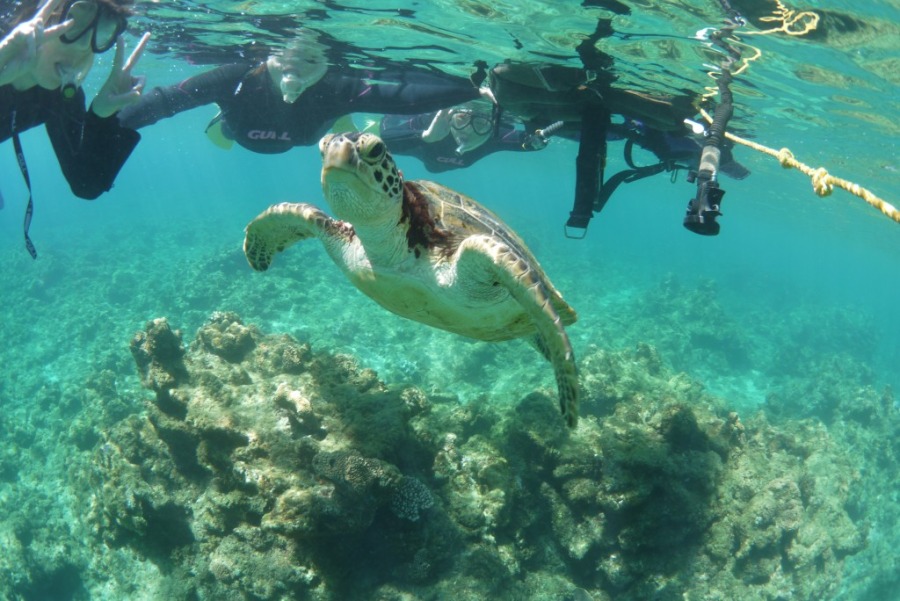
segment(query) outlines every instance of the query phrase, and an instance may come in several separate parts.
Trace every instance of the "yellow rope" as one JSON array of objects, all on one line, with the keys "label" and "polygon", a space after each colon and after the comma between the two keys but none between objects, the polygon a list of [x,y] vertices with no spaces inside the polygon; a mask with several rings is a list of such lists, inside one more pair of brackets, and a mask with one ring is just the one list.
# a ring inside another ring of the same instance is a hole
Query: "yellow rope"
[{"label": "yellow rope", "polygon": [[[816,29],[820,18],[817,13],[810,11],[798,12],[785,6],[782,0],[775,0],[776,7],[770,16],[758,18],[763,22],[778,22],[779,26],[765,30],[749,31],[743,29],[739,35],[766,35],[780,33],[796,36],[802,36]],[[747,70],[752,62],[760,58],[762,54],[761,50],[749,44],[740,41],[738,35],[733,35],[728,42],[735,46],[739,46],[753,50],[753,56],[741,58],[739,66],[731,69],[731,75],[736,76]],[[707,99],[717,94],[717,86],[711,87],[707,86],[700,99]],[[708,72],[707,75],[714,80],[717,72]]]},{"label": "yellow rope", "polygon": [[[748,68],[752,62],[758,59],[762,56],[762,52],[757,48],[751,45],[743,43],[733,37],[730,41],[731,44],[748,48],[753,51],[753,55],[741,58],[739,66],[731,70],[732,77],[740,74]],[[718,94],[718,86],[705,86],[705,93],[701,95],[701,101],[710,98]],[[717,72],[710,71],[706,73],[708,77],[714,80],[717,76]]]},{"label": "yellow rope", "polygon": [[[832,175],[823,167],[814,169],[795,159],[790,150],[785,148],[778,151],[726,132],[725,137],[735,142],[776,158],[784,168],[795,168],[810,177],[815,193],[822,197],[830,195],[835,185],[862,199],[896,222],[900,223],[900,211],[893,205],[878,197],[870,191],[852,182]],[[774,0],[777,6],[771,16],[760,18],[766,22],[779,22],[779,26],[767,30],[753,31],[743,31],[741,35],[764,35],[778,33],[797,36],[802,36],[816,29],[820,18],[817,13],[809,11],[798,12],[785,6],[781,0]],[[740,67],[731,74],[736,75],[749,67],[750,63],[760,58],[761,51],[732,37],[730,43],[755,50],[754,56],[741,58]],[[701,98],[707,98],[716,94],[717,89],[708,87]],[[699,110],[706,120],[712,123],[713,119],[704,109]],[[715,79],[715,73],[710,71],[709,76]]]},{"label": "yellow rope", "polygon": [[[773,10],[773,16],[761,17],[759,21],[770,22],[780,22],[779,26],[767,30],[753,31],[744,31],[742,35],[764,35],[781,32],[790,35],[802,36],[816,29],[820,18],[817,13],[810,11],[797,12],[786,7],[781,0],[775,0],[777,5],[777,9]],[[799,23],[799,29],[795,27]]]},{"label": "yellow rope", "polygon": [[[818,195],[823,197],[830,195],[835,186],[841,188],[862,199],[896,222],[900,223],[900,211],[893,205],[883,200],[867,189],[847,180],[831,175],[824,167],[812,168],[797,160],[789,149],[783,148],[778,151],[727,132],[725,136],[732,141],[776,158],[784,168],[795,168],[811,178],[814,191]],[[713,118],[705,111],[701,109],[701,113],[705,119],[711,123]]]}]

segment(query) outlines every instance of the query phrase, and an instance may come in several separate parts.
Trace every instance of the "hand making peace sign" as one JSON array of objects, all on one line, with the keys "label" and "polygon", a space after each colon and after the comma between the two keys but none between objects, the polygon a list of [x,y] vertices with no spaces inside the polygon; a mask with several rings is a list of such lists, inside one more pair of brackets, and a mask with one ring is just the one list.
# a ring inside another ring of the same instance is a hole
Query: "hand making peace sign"
[{"label": "hand making peace sign", "polygon": [[62,85],[79,86],[90,68],[95,53],[105,51],[115,38],[116,52],[112,71],[91,107],[100,117],[108,117],[139,98],[144,86],[144,78],[132,76],[132,71],[143,52],[150,35],[145,34],[129,57],[125,59],[125,45],[121,33],[126,27],[125,15],[109,12],[109,8],[90,0],[68,1],[58,24],[50,25],[64,0],[45,0],[33,18],[20,24],[0,42],[0,85],[11,83],[18,89],[27,89],[36,85],[51,89]]},{"label": "hand making peace sign", "polygon": [[4,85],[21,79],[32,70],[37,59],[37,50],[42,43],[47,40],[58,39],[75,24],[72,20],[48,27],[50,19],[63,0],[47,0],[39,9],[33,18],[18,25],[0,42],[0,85]]},{"label": "hand making peace sign", "polygon": [[91,108],[94,113],[101,117],[107,117],[117,112],[124,107],[135,102],[139,99],[145,85],[145,77],[131,75],[132,70],[141,56],[150,37],[150,33],[146,32],[142,37],[128,59],[124,61],[125,45],[123,36],[119,36],[116,43],[116,52],[112,70],[107,80],[93,101]]}]

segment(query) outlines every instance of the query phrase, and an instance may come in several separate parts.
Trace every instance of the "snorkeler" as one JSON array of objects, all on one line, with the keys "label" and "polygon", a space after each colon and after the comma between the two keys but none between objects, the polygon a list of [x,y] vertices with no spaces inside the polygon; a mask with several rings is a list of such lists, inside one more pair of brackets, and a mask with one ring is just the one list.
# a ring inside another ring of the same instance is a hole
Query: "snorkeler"
[{"label": "snorkeler", "polygon": [[[547,146],[551,137],[556,136],[578,141],[579,128],[558,121],[558,126],[529,131],[523,121],[506,112],[498,118],[492,106],[476,101],[458,107],[414,115],[384,115],[379,124],[380,136],[395,154],[411,155],[422,161],[429,172],[436,173],[469,166],[489,155],[501,151],[524,152],[539,150]],[[664,171],[689,170],[701,154],[702,143],[686,129],[682,132],[654,130],[638,119],[625,118],[622,122],[611,123],[607,131],[607,141],[625,141],[623,153],[629,168],[603,182],[593,209],[598,212],[617,186]],[[744,179],[750,172],[732,158],[729,144],[722,152],[720,171],[735,179]],[[655,163],[641,166],[632,158],[635,145],[652,153],[656,159]]]},{"label": "snorkeler", "polygon": [[489,82],[489,87],[502,111],[514,114],[525,122],[528,131],[545,132],[579,141],[579,150],[576,160],[575,200],[566,228],[585,231],[594,213],[602,209],[618,182],[613,182],[613,187],[605,187],[604,174],[607,152],[607,139],[616,136],[612,123],[612,115],[622,115],[628,121],[641,123],[644,132],[654,132],[653,136],[643,137],[625,129],[619,133],[654,152],[665,163],[666,149],[656,142],[669,133],[674,140],[685,134],[684,121],[696,115],[693,95],[664,96],[619,89],[612,86],[613,78],[608,73],[552,64],[506,62],[488,69],[482,64],[481,76]]},{"label": "snorkeler", "polygon": [[421,160],[429,172],[436,173],[469,166],[488,155],[500,151],[512,151],[517,152],[537,150],[545,146],[535,135],[527,132],[522,121],[505,114],[495,125],[492,106],[481,102],[472,102],[461,106],[438,111],[411,115],[384,115],[379,124],[380,136],[391,149],[393,154],[404,154],[413,156]]},{"label": "snorkeler", "polygon": [[209,127],[221,143],[231,140],[252,151],[262,153],[282,153],[294,147],[314,145],[333,125],[337,119],[352,112],[387,113],[416,113],[455,105],[480,97],[479,89],[466,79],[414,69],[343,69],[329,65],[324,46],[312,39],[306,39],[280,53],[271,55],[264,62],[229,64],[189,78],[175,85],[155,88],[143,96],[140,102],[121,112],[118,118],[124,127],[138,129],[192,108],[213,103],[218,105],[221,112]]},{"label": "snorkeler", "polygon": [[[144,84],[143,78],[132,76],[131,72],[141,55],[150,34],[144,36],[126,61],[123,34],[126,28],[131,0],[47,0],[39,8],[27,2],[16,6],[17,14],[4,16],[4,21],[16,25],[0,42],[0,142],[13,138],[17,158],[27,185],[31,187],[19,134],[40,124],[44,124],[62,170],[74,195],[92,200],[111,188],[117,174],[139,139],[136,133],[120,126],[115,116],[116,112],[139,98]],[[90,70],[96,54],[105,52],[113,47],[117,49],[111,73],[87,110],[85,106],[85,95],[81,85]],[[27,234],[33,203],[29,197],[25,229],[26,246],[33,257],[35,253]]]},{"label": "snorkeler", "polygon": [[[126,61],[124,39],[120,36],[126,30],[129,0],[68,0],[60,10],[63,0],[47,0],[29,21],[20,16],[16,27],[0,41],[0,141],[44,123],[62,169],[74,193],[79,197],[93,199],[110,188],[117,173],[138,140],[134,133],[120,127],[113,115],[123,107],[139,99],[144,84],[143,78],[132,76],[131,72],[141,55],[147,40],[146,34]],[[114,47],[116,51],[112,72],[87,110],[81,85],[92,66],[95,55]]]}]

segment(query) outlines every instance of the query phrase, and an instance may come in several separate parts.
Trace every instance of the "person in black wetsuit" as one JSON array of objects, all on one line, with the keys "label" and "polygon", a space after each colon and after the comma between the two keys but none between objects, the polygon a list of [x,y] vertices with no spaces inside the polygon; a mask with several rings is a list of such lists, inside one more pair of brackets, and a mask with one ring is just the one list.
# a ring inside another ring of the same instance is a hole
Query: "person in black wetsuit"
[{"label": "person in black wetsuit", "polygon": [[512,151],[517,152],[537,150],[544,146],[535,143],[537,138],[524,129],[522,122],[510,116],[504,116],[495,124],[493,120],[491,107],[479,107],[472,103],[459,107],[433,112],[410,115],[384,115],[379,124],[380,136],[393,154],[410,155],[421,160],[429,172],[436,173],[469,166],[488,155],[500,151]]},{"label": "person in black wetsuit", "polygon": [[329,131],[338,118],[354,112],[381,113],[409,113],[433,110],[462,103],[479,97],[479,89],[463,78],[411,69],[389,69],[381,70],[341,69],[328,65],[323,51],[313,42],[307,41],[302,45],[271,56],[262,64],[241,63],[225,65],[189,78],[175,85],[154,88],[137,103],[118,114],[123,127],[138,129],[192,108],[213,103],[218,105],[221,112],[213,126],[220,128],[225,137],[252,151],[262,153],[282,153],[296,146],[314,145]]},{"label": "person in black wetsuit", "polygon": [[[688,93],[673,96],[639,92],[613,87],[614,77],[607,71],[540,63],[524,63],[508,61],[481,72],[501,109],[525,121],[527,131],[544,131],[578,141],[579,151],[576,160],[576,180],[574,205],[566,227],[585,230],[594,213],[601,210],[618,184],[682,166],[676,161],[698,156],[702,146],[689,138],[685,123],[696,116],[695,95]],[[626,160],[631,168],[604,181],[608,139],[626,138]],[[639,168],[631,164],[629,142],[636,143],[660,157],[660,164]],[[740,178],[749,173],[736,163],[732,174]],[[620,115],[625,118],[622,124],[614,127],[611,115]]]},{"label": "person in black wetsuit", "polygon": [[[703,137],[693,134],[686,128],[681,132],[655,130],[639,119],[625,118],[622,123],[612,123],[607,133],[607,141],[620,140],[629,141],[654,154],[660,163],[670,163],[672,167],[688,169],[693,168],[685,165],[696,165],[703,147]],[[722,148],[719,168],[721,172],[733,179],[741,180],[750,175],[750,171],[734,159],[732,152],[733,144],[729,142]]]},{"label": "person in black wetsuit", "polygon": [[[580,132],[576,127],[563,124],[551,134],[544,135],[542,130],[529,132],[523,121],[504,112],[495,127],[492,107],[470,103],[463,106],[434,112],[411,115],[384,115],[379,123],[380,135],[393,154],[411,155],[422,161],[429,172],[436,173],[468,166],[491,154],[502,151],[523,152],[539,150],[547,146],[549,135],[557,135],[578,142]],[[633,169],[655,169],[655,173],[690,168],[684,164],[695,164],[702,149],[702,142],[687,132],[663,131],[651,128],[638,119],[625,118],[622,122],[611,123],[606,133],[607,141],[626,141],[626,160],[631,161],[631,145],[635,144],[654,154],[658,164],[638,167],[632,163]],[[720,167],[722,172],[735,179],[742,179],[750,173],[731,156],[730,146],[723,149]]]},{"label": "person in black wetsuit", "polygon": [[[147,36],[143,38],[131,56],[125,60],[122,34],[126,27],[130,0],[48,0],[38,7],[26,2],[16,6],[18,14],[3,14],[4,21],[17,25],[0,40],[0,143],[28,129],[44,124],[62,170],[74,194],[84,199],[94,199],[112,187],[115,177],[139,139],[136,133],[121,127],[114,115],[123,106],[138,99],[143,86],[143,79],[131,76],[131,71],[143,51]],[[89,109],[81,84],[91,67],[96,54],[109,50],[116,46],[116,57],[112,71]]]}]

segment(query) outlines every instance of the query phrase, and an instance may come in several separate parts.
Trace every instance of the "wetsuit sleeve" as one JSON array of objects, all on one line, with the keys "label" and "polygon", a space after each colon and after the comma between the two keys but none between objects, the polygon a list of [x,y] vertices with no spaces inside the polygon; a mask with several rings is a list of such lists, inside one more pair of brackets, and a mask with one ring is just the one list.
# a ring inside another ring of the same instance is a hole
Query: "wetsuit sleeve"
[{"label": "wetsuit sleeve", "polygon": [[379,129],[380,136],[385,143],[392,151],[402,147],[416,147],[425,143],[422,138],[422,134],[430,125],[436,113],[429,113],[414,115],[395,115],[387,114],[382,117]]},{"label": "wetsuit sleeve", "polygon": [[221,99],[234,95],[240,82],[254,67],[250,64],[230,64],[190,77],[175,85],[164,87],[156,87],[144,94],[138,102],[123,109],[118,114],[119,121],[124,128],[139,129],[193,108],[218,102]]},{"label": "wetsuit sleeve", "polygon": [[66,99],[60,95],[57,106],[51,108],[45,125],[62,171],[75,195],[81,198],[92,200],[111,188],[118,173],[140,139],[138,132],[122,128],[115,117],[102,118],[85,108],[84,92],[80,89],[74,98]]},{"label": "wetsuit sleeve", "polygon": [[434,111],[470,101],[479,98],[479,90],[470,82],[464,78],[421,71],[394,71],[373,71],[368,77],[356,75],[336,75],[330,79],[335,88],[333,97],[343,103],[347,112],[371,112],[389,114],[410,114]]}]

